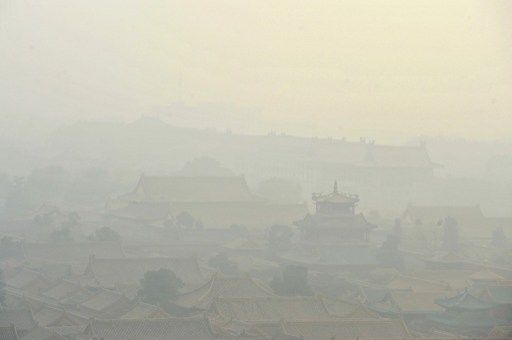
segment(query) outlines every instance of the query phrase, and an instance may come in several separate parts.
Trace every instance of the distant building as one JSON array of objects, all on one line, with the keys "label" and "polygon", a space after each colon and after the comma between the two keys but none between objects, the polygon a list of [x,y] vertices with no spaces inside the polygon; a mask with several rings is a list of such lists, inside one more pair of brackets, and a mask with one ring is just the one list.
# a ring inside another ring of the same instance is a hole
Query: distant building
[{"label": "distant building", "polygon": [[355,214],[356,205],[359,200],[358,196],[339,192],[337,182],[334,182],[333,192],[327,195],[313,195],[313,199],[316,205],[316,213],[312,215],[308,215],[303,219],[294,223],[301,229],[303,241],[309,243],[333,243],[340,242],[367,241],[369,232],[377,227],[367,221],[362,213]]},{"label": "distant building", "polygon": [[291,224],[307,212],[306,204],[280,204],[268,202],[254,195],[250,190],[243,176],[198,176],[194,177],[172,176],[148,176],[142,175],[136,187],[132,192],[121,197],[119,201],[110,204],[109,216],[117,219],[130,220],[136,223],[154,223],[186,213],[204,228],[228,228],[235,224],[251,228],[268,228],[275,224]]},{"label": "distant building", "polygon": [[502,227],[504,234],[512,232],[512,219],[508,217],[496,218],[498,217],[489,217],[484,215],[479,205],[462,205],[458,206],[440,205],[413,205],[409,204],[404,212],[402,213],[401,220],[404,226],[423,226],[430,227],[442,225],[446,218],[450,218],[456,221],[457,225],[462,237],[466,237],[491,238],[494,230]]}]

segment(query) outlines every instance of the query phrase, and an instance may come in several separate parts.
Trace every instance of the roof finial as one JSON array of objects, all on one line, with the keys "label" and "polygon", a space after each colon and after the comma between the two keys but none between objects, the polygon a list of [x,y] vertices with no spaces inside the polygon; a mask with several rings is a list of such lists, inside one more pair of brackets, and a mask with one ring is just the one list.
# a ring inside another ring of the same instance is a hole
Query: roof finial
[{"label": "roof finial", "polygon": [[334,184],[333,193],[337,193],[336,194],[338,193],[338,187],[337,180],[335,180]]}]

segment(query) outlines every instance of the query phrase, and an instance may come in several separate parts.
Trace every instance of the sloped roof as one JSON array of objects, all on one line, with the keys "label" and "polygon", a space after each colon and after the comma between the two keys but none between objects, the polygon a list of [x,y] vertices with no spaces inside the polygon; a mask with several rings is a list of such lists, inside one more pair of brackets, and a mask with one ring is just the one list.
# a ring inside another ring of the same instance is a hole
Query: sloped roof
[{"label": "sloped roof", "polygon": [[23,268],[15,268],[12,272],[5,276],[4,280],[7,285],[19,289],[25,289],[32,285],[34,285],[36,281],[40,281],[44,284],[50,284],[50,279],[47,278],[42,274],[36,271],[22,267]]},{"label": "sloped roof", "polygon": [[432,281],[420,278],[403,275],[398,275],[385,285],[389,290],[411,290],[417,292],[422,292],[443,291],[451,289],[448,284],[440,281]]},{"label": "sloped roof", "polygon": [[278,321],[282,319],[297,320],[316,320],[329,318],[331,317],[322,300],[318,297],[284,297],[270,296],[268,297],[244,298],[219,298],[215,299],[212,305],[211,310],[223,317],[230,319],[236,319],[242,321]]},{"label": "sloped roof", "polygon": [[29,331],[20,338],[20,340],[65,340],[67,339],[63,336],[48,329],[44,327],[36,327]]},{"label": "sloped roof", "polygon": [[339,319],[337,320],[315,321],[299,321],[293,322],[287,321],[283,322],[283,328],[286,334],[302,337],[303,340],[314,339],[324,339],[326,340],[333,339],[401,339],[411,337],[403,321],[399,319],[387,320],[389,319]]},{"label": "sloped roof", "polygon": [[79,320],[69,314],[64,310],[51,307],[45,304],[43,307],[33,312],[33,316],[39,325],[44,327],[51,326],[73,326],[79,324]]},{"label": "sloped roof", "polygon": [[69,295],[63,298],[59,301],[62,305],[68,305],[73,306],[84,302],[90,299],[96,295],[96,293],[91,290],[85,288],[76,291]]},{"label": "sloped roof", "polygon": [[482,294],[482,297],[487,298],[488,300],[498,304],[505,304],[512,305],[512,285],[489,285],[485,287],[485,294]]},{"label": "sloped roof", "polygon": [[137,320],[133,319],[105,320],[92,320],[83,333],[104,340],[123,340],[138,339],[159,340],[170,339],[174,340],[187,339],[196,339],[198,340],[214,338],[207,319],[203,316],[194,316],[196,317],[180,318],[150,319]]},{"label": "sloped roof", "polygon": [[186,284],[199,284],[205,281],[195,257],[183,258],[155,257],[139,258],[112,258],[108,259],[91,257],[85,273],[85,275],[91,277],[97,285],[104,287],[111,288],[123,285],[138,285],[146,272],[162,269],[170,269]]},{"label": "sloped roof", "polygon": [[410,273],[410,277],[411,276],[423,279],[430,281],[447,283],[451,289],[458,290],[467,287],[469,282],[468,279],[476,271],[468,269],[427,269],[421,268],[423,269],[416,269]]},{"label": "sloped roof", "polygon": [[455,313],[444,311],[446,312],[428,316],[429,319],[437,323],[447,326],[451,328],[455,327],[460,332],[466,333],[472,338],[475,336],[479,336],[479,338],[485,338],[485,337],[492,327],[500,325],[506,325],[510,324],[510,321],[502,318],[497,315],[493,315],[489,313],[475,313],[470,311],[466,312],[463,311]]},{"label": "sloped roof", "polygon": [[28,309],[16,309],[0,308],[0,326],[7,326],[13,324],[17,330],[27,330],[31,329],[37,325],[33,317],[32,312]]},{"label": "sloped roof", "polygon": [[243,297],[250,298],[274,296],[271,290],[259,281],[248,276],[225,276],[216,272],[211,278],[211,279],[202,286],[190,292],[181,295],[176,301],[177,304],[186,307],[193,307],[203,309],[208,309],[216,298],[227,297],[235,297],[239,298]]},{"label": "sloped roof", "polygon": [[495,304],[477,297],[472,294],[466,288],[463,292],[452,297],[447,298],[437,299],[436,302],[441,306],[448,309],[469,310],[485,310],[491,308],[495,306]]},{"label": "sloped roof", "polygon": [[323,299],[324,304],[328,311],[331,316],[346,318],[375,318],[379,316],[360,303],[347,301],[340,299]]},{"label": "sloped roof", "polygon": [[114,291],[103,289],[89,299],[81,303],[79,307],[80,310],[84,310],[88,312],[92,312],[93,314],[98,315],[110,309],[114,306],[120,305],[120,303],[128,305],[129,301],[124,295]]},{"label": "sloped roof", "polygon": [[431,314],[444,311],[442,307],[438,305],[435,301],[441,297],[447,295],[439,292],[425,292],[403,291],[396,291],[392,292],[389,292],[387,296],[381,301],[370,304],[370,308],[381,313],[406,314]]},{"label": "sloped roof", "polygon": [[87,325],[78,325],[76,326],[67,326],[51,327],[47,327],[49,330],[62,336],[67,337],[73,338],[73,336],[77,336],[82,334],[85,329]]},{"label": "sloped roof", "polygon": [[53,286],[44,292],[43,291],[42,295],[58,301],[60,301],[82,289],[83,289],[79,284],[66,280],[60,280]]},{"label": "sloped roof", "polygon": [[166,318],[171,316],[165,312],[162,308],[146,303],[138,301],[131,306],[130,306],[126,313],[120,316],[121,319],[138,319],[159,318]]},{"label": "sloped roof", "polygon": [[164,176],[146,176],[142,175],[130,199],[137,201],[164,202],[237,202],[252,201],[256,199],[251,193],[243,176],[215,177],[216,176],[207,177]]},{"label": "sloped roof", "polygon": [[11,325],[0,326],[0,340],[17,340],[19,339],[15,326],[11,324]]},{"label": "sloped roof", "polygon": [[343,204],[348,204],[352,205],[356,204],[359,200],[358,196],[346,193],[340,192],[338,190],[338,185],[336,180],[334,183],[333,192],[325,195],[313,194],[313,201],[318,202],[323,202]]}]

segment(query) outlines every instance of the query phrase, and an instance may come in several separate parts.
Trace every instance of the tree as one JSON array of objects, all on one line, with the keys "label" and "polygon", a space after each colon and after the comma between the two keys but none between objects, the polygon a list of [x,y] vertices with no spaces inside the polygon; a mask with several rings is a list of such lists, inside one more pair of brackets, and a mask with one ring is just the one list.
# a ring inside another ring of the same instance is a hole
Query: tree
[{"label": "tree", "polygon": [[449,251],[457,251],[459,248],[459,244],[458,225],[457,221],[453,218],[448,216],[444,220],[443,224],[444,228],[442,249]]},{"label": "tree", "polygon": [[269,248],[273,250],[286,249],[291,245],[291,240],[293,235],[293,231],[289,226],[285,225],[280,225],[276,224],[271,227],[269,231],[268,242],[269,240]]},{"label": "tree", "polygon": [[217,269],[223,273],[227,275],[235,275],[239,272],[237,264],[232,261],[228,258],[226,254],[222,253],[219,253],[208,261],[209,266]]},{"label": "tree", "polygon": [[193,228],[195,225],[196,221],[192,215],[190,213],[186,212],[182,212],[176,216],[176,221],[178,224],[178,225],[189,228]]},{"label": "tree", "polygon": [[168,311],[173,311],[172,303],[179,294],[179,290],[183,287],[183,282],[178,278],[174,272],[168,269],[162,268],[155,271],[149,271],[144,274],[144,278],[140,282],[141,287],[138,294],[145,302],[159,306]]},{"label": "tree", "polygon": [[404,267],[404,260],[402,255],[399,250],[400,238],[393,233],[388,235],[386,239],[378,250],[378,258],[381,265],[385,267],[393,267],[401,271]]},{"label": "tree", "polygon": [[102,242],[117,242],[121,240],[121,236],[119,233],[112,229],[108,227],[104,227],[97,229],[91,239]]},{"label": "tree", "polygon": [[289,265],[284,268],[282,273],[282,277],[274,277],[270,284],[271,288],[279,295],[292,296],[308,296],[314,294],[308,282],[308,270],[306,267],[294,265]]}]

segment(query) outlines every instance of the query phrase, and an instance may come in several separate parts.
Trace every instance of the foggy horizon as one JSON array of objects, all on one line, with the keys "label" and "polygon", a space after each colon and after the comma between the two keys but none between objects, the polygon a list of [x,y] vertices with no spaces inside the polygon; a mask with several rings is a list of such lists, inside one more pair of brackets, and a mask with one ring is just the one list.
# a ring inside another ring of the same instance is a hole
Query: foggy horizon
[{"label": "foggy horizon", "polygon": [[0,42],[3,47],[0,63],[2,96],[0,102],[3,118],[71,122],[78,120],[131,121],[143,115],[160,115],[178,123],[191,112],[181,112],[175,106],[185,105],[203,113],[193,117],[186,117],[187,124],[196,124],[243,133],[260,134],[271,130],[295,135],[358,138],[364,136],[385,142],[398,143],[419,135],[450,137],[481,140],[509,140],[512,129],[512,23],[512,9],[507,1],[414,2],[396,1],[387,6],[380,2],[325,2],[321,7],[304,2],[247,2],[241,5],[236,1],[205,2],[203,6],[178,1],[150,3],[108,1],[99,7],[86,1],[65,5],[56,1],[33,1],[19,2],[4,0],[0,4]]}]

